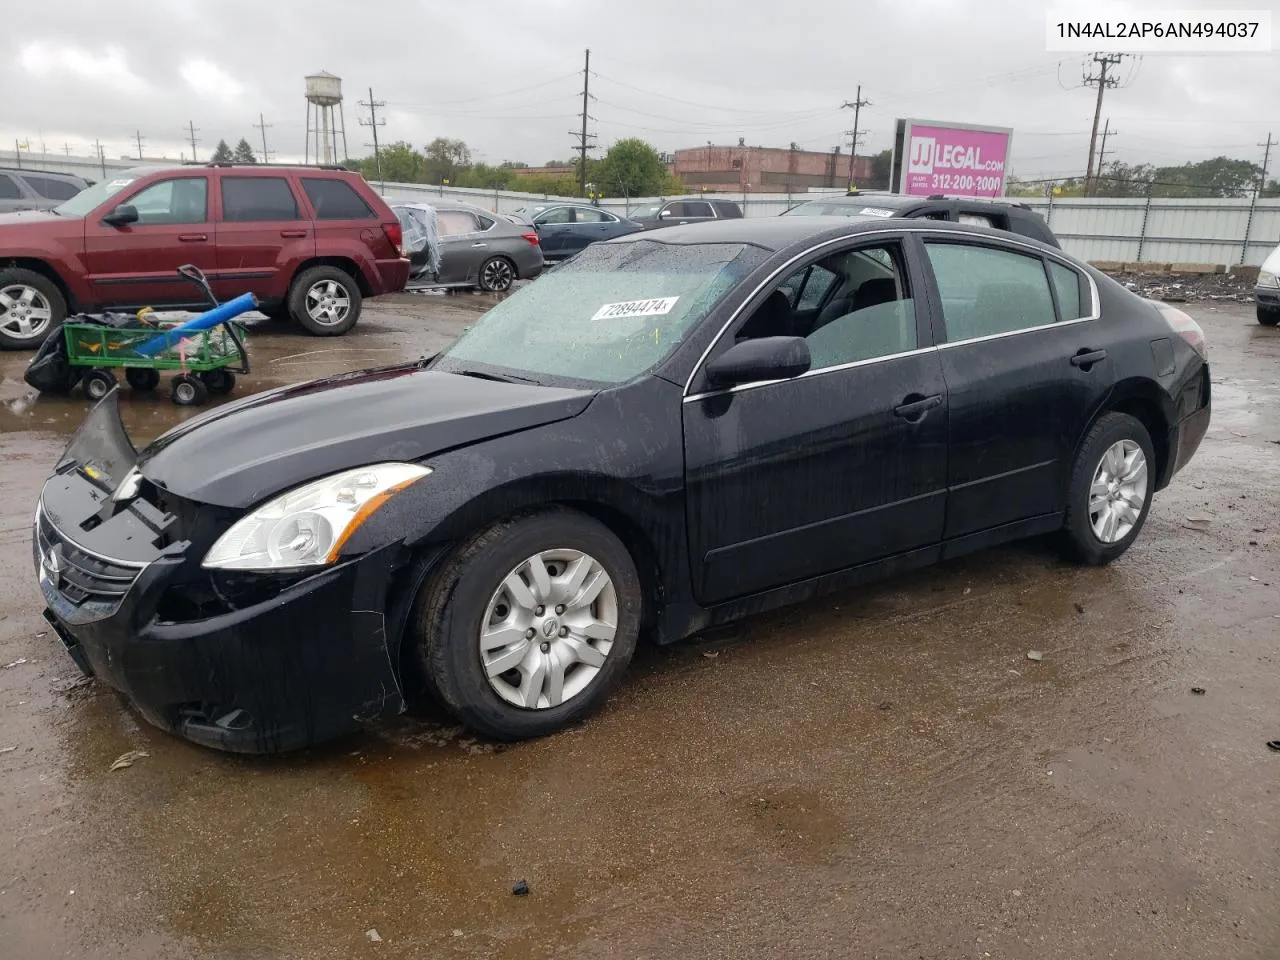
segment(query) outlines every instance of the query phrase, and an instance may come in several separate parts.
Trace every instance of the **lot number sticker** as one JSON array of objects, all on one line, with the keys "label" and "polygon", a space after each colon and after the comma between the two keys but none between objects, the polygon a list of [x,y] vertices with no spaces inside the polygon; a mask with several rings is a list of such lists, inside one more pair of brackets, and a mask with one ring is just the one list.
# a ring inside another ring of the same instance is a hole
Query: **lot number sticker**
[{"label": "lot number sticker", "polygon": [[894,217],[894,211],[882,208],[867,207],[861,209],[860,214],[865,215],[884,217]]},{"label": "lot number sticker", "polygon": [[680,299],[676,297],[655,298],[614,303],[602,305],[590,319],[597,320],[653,316],[669,314]]}]

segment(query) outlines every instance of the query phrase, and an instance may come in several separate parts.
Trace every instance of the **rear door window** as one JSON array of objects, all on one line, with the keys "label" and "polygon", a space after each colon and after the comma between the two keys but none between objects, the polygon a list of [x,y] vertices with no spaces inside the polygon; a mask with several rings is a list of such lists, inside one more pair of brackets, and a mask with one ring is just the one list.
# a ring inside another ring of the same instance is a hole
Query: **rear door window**
[{"label": "rear door window", "polygon": [[1057,319],[1044,263],[1040,258],[991,247],[926,240],[925,246],[942,302],[947,339],[951,343],[1052,325]]},{"label": "rear door window", "polygon": [[374,217],[373,211],[361,196],[344,180],[333,178],[303,178],[302,184],[318,220],[370,219]]},{"label": "rear door window", "polygon": [[53,178],[27,175],[25,179],[30,187],[45,198],[61,201],[71,199],[81,190],[73,183]]},{"label": "rear door window", "polygon": [[281,177],[241,176],[228,176],[224,174],[221,180],[222,219],[229,222],[289,221],[299,219],[298,206],[287,179]]},{"label": "rear door window", "polygon": [[20,199],[24,196],[17,184],[12,178],[5,174],[0,174],[0,199]]},{"label": "rear door window", "polygon": [[682,205],[682,210],[679,216],[690,218],[711,218],[715,216],[710,203],[703,201],[685,201]]}]

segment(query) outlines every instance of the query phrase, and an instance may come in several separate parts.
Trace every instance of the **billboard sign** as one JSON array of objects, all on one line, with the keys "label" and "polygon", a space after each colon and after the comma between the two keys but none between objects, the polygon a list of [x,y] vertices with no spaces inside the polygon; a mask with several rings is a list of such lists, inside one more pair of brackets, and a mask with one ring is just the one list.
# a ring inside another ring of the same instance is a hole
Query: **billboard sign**
[{"label": "billboard sign", "polygon": [[1004,196],[1012,133],[1011,129],[917,120],[898,119],[895,138],[893,164],[893,181],[896,192],[914,196],[946,195],[985,197]]}]

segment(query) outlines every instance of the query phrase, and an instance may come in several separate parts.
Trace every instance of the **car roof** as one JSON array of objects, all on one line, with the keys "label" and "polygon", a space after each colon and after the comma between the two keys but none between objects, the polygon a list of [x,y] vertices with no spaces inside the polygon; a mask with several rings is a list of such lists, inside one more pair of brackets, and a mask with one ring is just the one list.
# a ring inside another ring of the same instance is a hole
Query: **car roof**
[{"label": "car roof", "polygon": [[1062,256],[1064,251],[1032,238],[991,227],[925,219],[893,218],[890,226],[886,218],[874,215],[849,217],[828,215],[808,217],[768,217],[724,219],[656,229],[603,241],[607,243],[641,242],[647,240],[677,244],[723,243],[747,243],[778,251],[798,243],[833,239],[886,229],[942,232],[977,233],[1002,242],[1029,245]]},{"label": "car roof", "polygon": [[0,166],[0,172],[47,177],[63,178],[81,181],[83,182],[84,178],[77,174],[60,171],[55,171],[22,167]]},{"label": "car roof", "polygon": [[971,197],[965,196],[936,194],[927,197],[889,193],[877,193],[868,192],[852,195],[830,195],[813,197],[802,201],[797,206],[810,203],[823,203],[844,206],[874,206],[886,209],[902,210],[932,202],[962,202],[968,205],[983,206],[1005,209],[1012,208],[1030,210],[1028,205],[1006,198]]}]

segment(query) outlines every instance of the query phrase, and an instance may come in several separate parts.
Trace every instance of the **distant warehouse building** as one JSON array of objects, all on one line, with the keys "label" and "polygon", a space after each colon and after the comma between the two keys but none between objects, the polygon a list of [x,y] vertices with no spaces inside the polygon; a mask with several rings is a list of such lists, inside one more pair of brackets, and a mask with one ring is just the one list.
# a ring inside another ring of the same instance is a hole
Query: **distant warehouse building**
[{"label": "distant warehouse building", "polygon": [[672,171],[690,191],[768,193],[804,192],[811,188],[840,188],[851,182],[864,184],[872,176],[872,158],[843,154],[838,147],[829,153],[787,148],[745,146],[741,142],[736,146],[704,146],[677,150],[670,165]]}]

